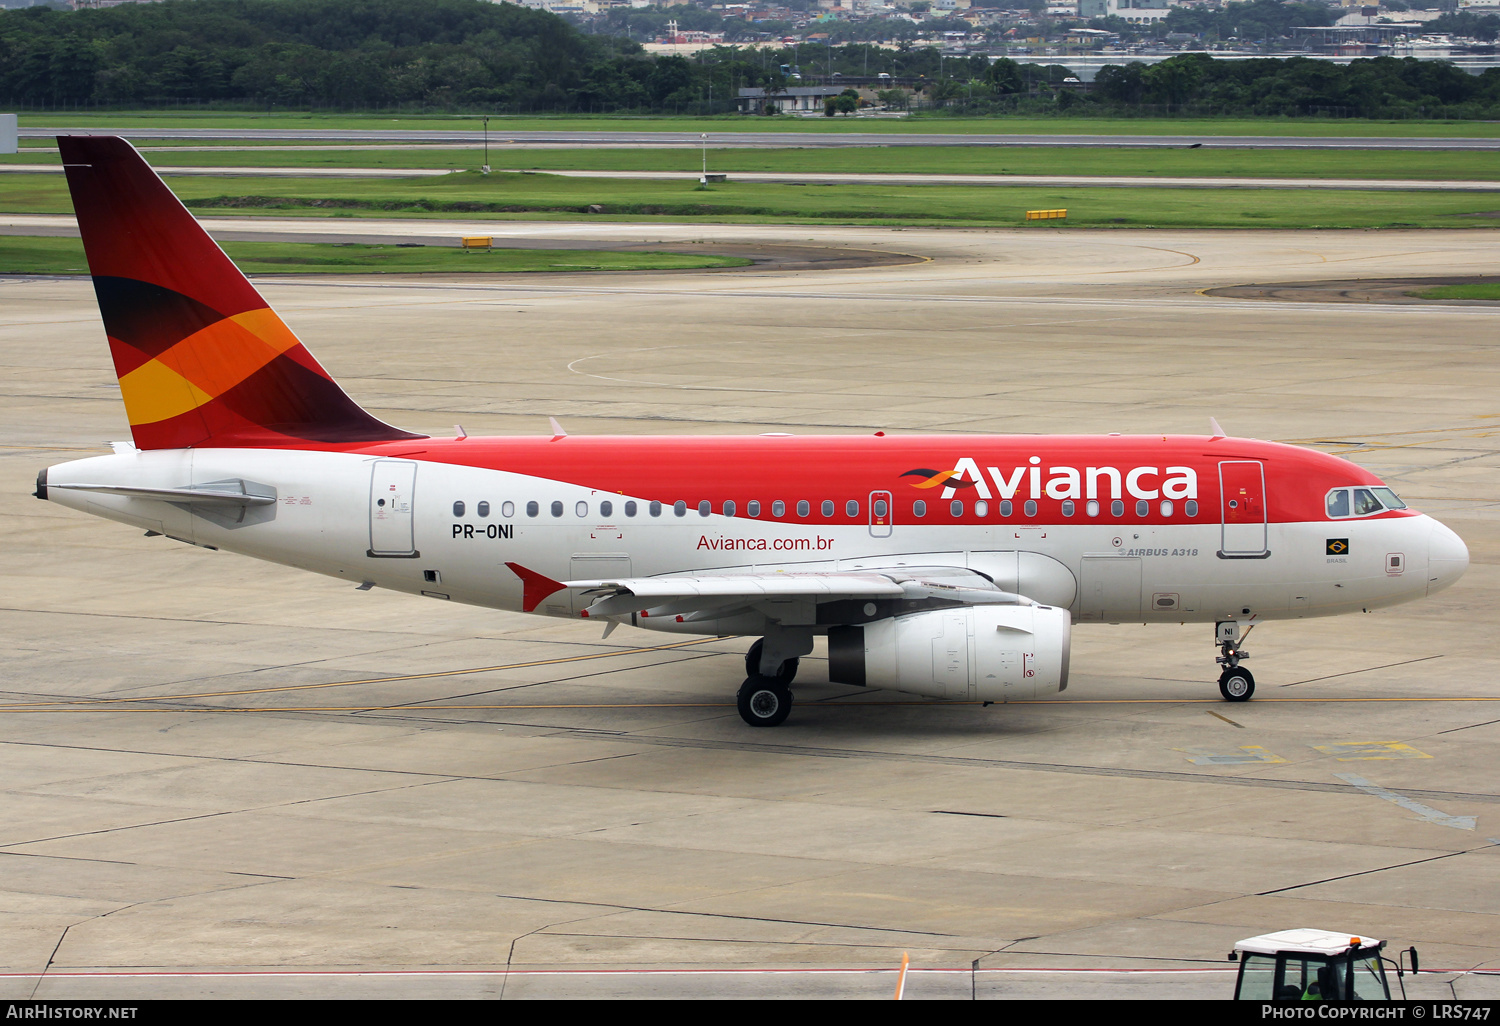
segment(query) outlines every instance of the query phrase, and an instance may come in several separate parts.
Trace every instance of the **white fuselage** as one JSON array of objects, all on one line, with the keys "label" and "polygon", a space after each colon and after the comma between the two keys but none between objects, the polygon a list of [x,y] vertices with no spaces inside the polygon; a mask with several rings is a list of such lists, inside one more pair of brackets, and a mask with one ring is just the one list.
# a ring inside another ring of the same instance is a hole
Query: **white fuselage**
[{"label": "white fuselage", "polygon": [[[628,497],[543,478],[451,464],[302,450],[202,449],[126,451],[56,466],[47,473],[47,497],[64,505],[201,546],[231,551],[373,586],[510,611],[523,609],[523,583],[505,564],[512,561],[558,581],[794,568],[809,571],[897,566],[963,566],[983,572],[1003,588],[1070,611],[1078,622],[1203,622],[1324,616],[1391,605],[1427,595],[1457,579],[1468,563],[1463,543],[1446,527],[1423,515],[1353,521],[1268,524],[1265,558],[1227,559],[1219,556],[1223,526],[1211,516],[1192,524],[943,524],[938,518],[880,528],[700,514],[694,506],[679,516],[669,504],[654,518],[641,496],[633,518],[622,515]],[[207,506],[109,491],[109,487],[223,489],[227,481],[275,501],[249,507]],[[754,633],[765,625],[762,616],[741,613],[724,620],[630,617],[639,626],[697,634]],[[577,617],[566,591],[534,609],[541,615]],[[1327,554],[1329,537],[1348,538],[1347,554]],[[611,516],[599,515],[604,500],[612,502]]]}]

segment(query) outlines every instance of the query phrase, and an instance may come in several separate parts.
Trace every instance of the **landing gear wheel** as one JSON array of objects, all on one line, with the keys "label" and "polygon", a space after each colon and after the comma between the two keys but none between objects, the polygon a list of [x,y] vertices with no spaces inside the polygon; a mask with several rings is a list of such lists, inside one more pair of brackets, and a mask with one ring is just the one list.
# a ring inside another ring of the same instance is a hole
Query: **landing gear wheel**
[{"label": "landing gear wheel", "polygon": [[1241,702],[1248,701],[1254,693],[1255,683],[1253,676],[1248,670],[1242,667],[1234,667],[1224,671],[1219,680],[1219,688],[1224,699],[1233,702]]},{"label": "landing gear wheel", "polygon": [[757,674],[746,680],[737,694],[738,712],[747,724],[758,727],[773,727],[782,723],[790,713],[792,705],[792,693],[775,678],[764,677]]},{"label": "landing gear wheel", "polygon": [[[760,663],[764,645],[764,638],[754,642],[745,655],[745,665],[747,676],[753,679],[761,676]],[[776,676],[767,679],[777,681],[783,689],[788,688],[795,678],[799,667],[799,660],[796,658],[783,661]]]}]

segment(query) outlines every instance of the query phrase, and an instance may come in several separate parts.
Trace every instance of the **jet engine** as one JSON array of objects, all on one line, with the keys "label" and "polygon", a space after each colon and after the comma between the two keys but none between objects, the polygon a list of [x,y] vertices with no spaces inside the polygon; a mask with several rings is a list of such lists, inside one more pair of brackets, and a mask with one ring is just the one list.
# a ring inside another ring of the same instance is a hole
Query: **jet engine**
[{"label": "jet engine", "polygon": [[934,697],[999,702],[1029,699],[1064,690],[1068,680],[1071,616],[1066,609],[1032,604],[995,604],[926,611],[858,625],[831,628],[828,635],[830,681],[852,685],[877,687]]}]

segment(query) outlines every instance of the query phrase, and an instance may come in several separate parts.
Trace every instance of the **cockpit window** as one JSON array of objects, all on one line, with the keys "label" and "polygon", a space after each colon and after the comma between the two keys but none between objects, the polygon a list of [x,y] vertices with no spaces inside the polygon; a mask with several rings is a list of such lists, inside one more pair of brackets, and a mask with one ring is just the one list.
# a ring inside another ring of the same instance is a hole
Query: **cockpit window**
[{"label": "cockpit window", "polygon": [[1334,489],[1327,493],[1326,500],[1327,516],[1332,519],[1369,516],[1386,510],[1403,509],[1408,507],[1391,489],[1384,487],[1355,487]]}]

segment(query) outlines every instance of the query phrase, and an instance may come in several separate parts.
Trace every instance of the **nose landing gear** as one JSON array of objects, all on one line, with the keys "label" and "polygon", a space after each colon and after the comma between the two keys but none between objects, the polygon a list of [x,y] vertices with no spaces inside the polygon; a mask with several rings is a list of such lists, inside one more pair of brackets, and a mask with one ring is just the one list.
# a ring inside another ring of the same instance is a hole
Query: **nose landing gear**
[{"label": "nose landing gear", "polygon": [[1249,652],[1240,647],[1241,642],[1253,628],[1254,624],[1241,633],[1239,621],[1227,621],[1216,624],[1216,639],[1222,654],[1215,661],[1224,668],[1219,679],[1219,688],[1224,699],[1233,702],[1248,701],[1254,693],[1255,681],[1249,670],[1240,666],[1240,662],[1249,657]]}]

